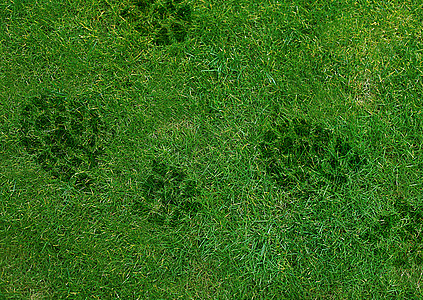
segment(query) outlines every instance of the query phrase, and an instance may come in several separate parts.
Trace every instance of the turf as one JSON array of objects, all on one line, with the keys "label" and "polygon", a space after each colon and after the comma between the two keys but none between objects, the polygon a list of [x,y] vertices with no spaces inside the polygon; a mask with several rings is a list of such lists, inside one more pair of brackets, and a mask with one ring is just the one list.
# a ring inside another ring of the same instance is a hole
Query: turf
[{"label": "turf", "polygon": [[69,0],[63,1],[4,0],[0,4],[0,148],[0,298],[11,299],[334,299],[420,299],[423,267],[423,125],[422,102],[423,17],[421,1],[312,1]]}]

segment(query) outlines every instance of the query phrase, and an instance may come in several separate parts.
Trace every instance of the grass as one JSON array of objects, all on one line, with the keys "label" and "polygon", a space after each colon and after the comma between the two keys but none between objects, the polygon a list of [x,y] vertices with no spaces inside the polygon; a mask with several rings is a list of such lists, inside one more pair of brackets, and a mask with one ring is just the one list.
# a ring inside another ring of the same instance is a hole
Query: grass
[{"label": "grass", "polygon": [[420,299],[423,267],[423,211],[422,18],[420,1],[248,1],[74,0],[60,1],[4,0],[0,5],[0,126],[0,299],[109,299],[354,299],[359,298]]}]

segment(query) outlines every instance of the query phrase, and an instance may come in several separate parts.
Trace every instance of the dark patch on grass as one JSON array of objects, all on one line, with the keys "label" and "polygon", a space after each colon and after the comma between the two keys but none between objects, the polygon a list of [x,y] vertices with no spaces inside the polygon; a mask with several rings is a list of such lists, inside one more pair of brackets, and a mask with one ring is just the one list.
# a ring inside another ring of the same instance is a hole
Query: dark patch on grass
[{"label": "dark patch on grass", "polygon": [[136,0],[138,1],[134,1],[134,4],[139,8],[142,10],[145,10],[149,8],[155,1],[156,0]]},{"label": "dark patch on grass", "polygon": [[171,30],[176,41],[179,42],[183,42],[185,39],[187,35],[187,33],[184,27],[184,26],[179,23],[172,23],[171,26]]},{"label": "dark patch on grass", "polygon": [[276,116],[267,127],[263,134],[263,140],[260,144],[261,154],[266,166],[267,173],[273,177],[279,185],[285,188],[291,188],[295,185],[302,184],[306,184],[311,185],[315,182],[319,181],[319,177],[335,187],[340,184],[345,184],[348,180],[348,176],[355,172],[359,171],[366,163],[366,158],[355,150],[352,144],[348,139],[325,128],[320,124],[311,123],[306,120],[301,118],[290,119],[280,116]]},{"label": "dark patch on grass", "polygon": [[187,22],[191,22],[192,18],[192,11],[190,6],[186,5],[185,5],[178,8],[175,15],[177,19]]},{"label": "dark patch on grass", "polygon": [[170,36],[167,28],[166,27],[162,27],[156,34],[154,41],[156,45],[168,45],[171,43],[170,38]]},{"label": "dark patch on grass", "polygon": [[364,232],[359,236],[363,239],[371,243],[375,243],[379,241],[384,238],[386,238],[391,234],[391,229],[395,226],[399,219],[397,214],[390,213],[388,214],[381,214],[375,222]]},{"label": "dark patch on grass", "polygon": [[49,172],[55,177],[66,182],[72,181],[74,185],[82,189],[90,187],[95,180],[89,174],[92,169],[97,167],[99,159],[103,153],[104,145],[104,139],[107,134],[107,129],[102,119],[99,109],[91,106],[88,100],[76,100],[67,98],[64,94],[52,93],[38,96],[28,100],[21,110],[19,135],[20,143],[25,149],[44,170]]},{"label": "dark patch on grass", "polygon": [[398,228],[401,241],[400,245],[398,245],[394,259],[393,264],[398,267],[409,267],[412,265],[422,265],[423,261],[423,245],[422,241],[423,219],[423,210],[421,206],[415,206],[411,204],[406,200],[400,197],[395,200],[394,206],[398,216],[398,220],[396,225]]},{"label": "dark patch on grass", "polygon": [[367,229],[360,236],[360,238],[371,244],[376,245],[374,250],[375,254],[384,252],[379,245],[381,241],[386,240],[392,235],[398,236],[399,239],[395,241],[391,263],[396,267],[408,268],[414,265],[420,266],[423,262],[423,245],[422,241],[423,219],[423,211],[421,207],[412,205],[403,198],[399,197],[394,202],[393,211],[386,213],[382,213],[373,224],[370,224]]},{"label": "dark patch on grass", "polygon": [[160,225],[168,224],[173,225],[179,223],[181,218],[190,213],[197,213],[201,208],[201,204],[192,199],[199,193],[195,182],[189,178],[186,172],[181,167],[172,166],[153,159],[151,173],[145,181],[142,188],[144,199],[140,201],[136,201],[133,206],[134,211],[142,213],[149,213],[148,220]]},{"label": "dark patch on grass", "polygon": [[150,37],[157,46],[164,46],[185,41],[192,22],[192,10],[190,6],[183,1],[171,1],[173,0],[161,1],[144,0],[142,1],[133,1],[128,3],[120,12],[120,16],[124,19],[142,34]]}]

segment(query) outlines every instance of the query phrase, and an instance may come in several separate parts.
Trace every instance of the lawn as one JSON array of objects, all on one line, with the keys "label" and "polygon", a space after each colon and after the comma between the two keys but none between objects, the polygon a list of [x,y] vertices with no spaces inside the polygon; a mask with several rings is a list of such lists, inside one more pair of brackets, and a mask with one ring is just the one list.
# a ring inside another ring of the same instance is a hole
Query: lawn
[{"label": "lawn", "polygon": [[0,299],[412,299],[422,299],[423,252],[423,6],[420,1],[275,0],[1,0],[0,5],[0,211]]}]

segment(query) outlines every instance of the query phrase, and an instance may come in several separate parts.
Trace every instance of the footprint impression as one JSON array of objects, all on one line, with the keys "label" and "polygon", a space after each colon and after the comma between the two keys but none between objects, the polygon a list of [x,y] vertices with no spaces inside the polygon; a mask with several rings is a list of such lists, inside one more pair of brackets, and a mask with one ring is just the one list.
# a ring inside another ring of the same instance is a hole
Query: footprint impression
[{"label": "footprint impression", "polygon": [[272,121],[264,132],[263,139],[260,144],[261,156],[264,162],[266,168],[266,172],[284,189],[289,189],[299,184],[304,184],[329,183],[333,186],[339,186],[347,182],[349,176],[359,171],[366,163],[366,158],[361,154],[355,150],[351,142],[345,137],[338,135],[318,124],[311,123],[304,119],[298,118],[291,119],[282,117],[277,117]]},{"label": "footprint impression", "polygon": [[195,196],[199,193],[195,181],[191,179],[183,168],[164,163],[153,159],[151,173],[147,178],[142,187],[143,199],[136,201],[133,205],[133,212],[138,213],[146,214],[149,221],[158,225],[168,225],[172,226],[177,225],[181,221],[183,217],[191,213],[197,213],[201,208],[201,204],[195,200]]},{"label": "footprint impression", "polygon": [[74,185],[80,189],[87,189],[96,181],[91,173],[98,165],[104,150],[105,141],[109,135],[104,124],[100,110],[96,107],[90,104],[90,99],[75,100],[67,98],[64,94],[52,93],[31,98],[24,105],[21,111],[19,136],[21,144],[24,148],[44,170],[48,172],[54,177]]},{"label": "footprint impression", "polygon": [[192,22],[192,9],[188,1],[174,0],[168,0],[164,1],[156,0],[134,0],[126,3],[120,11],[120,16],[135,28],[139,32],[143,35],[148,37],[152,37],[154,44],[160,46],[183,42],[187,39],[188,31]]}]

